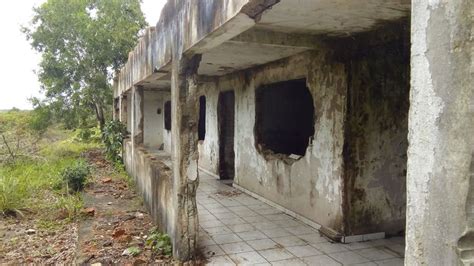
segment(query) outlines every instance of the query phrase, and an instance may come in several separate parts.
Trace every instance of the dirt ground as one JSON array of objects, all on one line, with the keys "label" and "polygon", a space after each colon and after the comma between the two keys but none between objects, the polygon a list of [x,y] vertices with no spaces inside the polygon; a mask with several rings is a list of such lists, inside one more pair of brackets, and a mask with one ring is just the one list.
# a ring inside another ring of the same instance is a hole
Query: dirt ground
[{"label": "dirt ground", "polygon": [[[77,219],[73,222],[67,221],[44,222],[38,221],[38,214],[33,212],[26,212],[23,217],[1,217],[0,224],[0,264],[19,264],[23,263],[48,264],[126,264],[130,265],[141,264],[168,264],[174,262],[168,257],[161,256],[153,257],[150,249],[145,244],[146,237],[153,227],[151,218],[144,208],[140,198],[124,177],[120,177],[98,149],[84,154],[94,170],[90,182],[83,193],[84,205],[81,218]],[[122,254],[131,247],[140,253],[132,255]]]}]

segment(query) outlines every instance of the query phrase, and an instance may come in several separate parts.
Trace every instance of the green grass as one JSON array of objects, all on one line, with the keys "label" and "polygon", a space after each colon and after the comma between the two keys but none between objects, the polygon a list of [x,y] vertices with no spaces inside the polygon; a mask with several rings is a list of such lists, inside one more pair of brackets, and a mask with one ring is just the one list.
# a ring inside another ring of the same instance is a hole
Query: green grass
[{"label": "green grass", "polygon": [[12,163],[6,164],[0,166],[0,213],[6,214],[21,213],[27,210],[42,214],[44,216],[53,219],[58,216],[63,218],[72,219],[77,216],[82,206],[82,197],[78,194],[69,194],[65,189],[64,183],[61,174],[65,168],[75,165],[79,162],[84,161],[80,155],[84,152],[88,150],[101,147],[99,143],[85,143],[74,140],[74,132],[62,130],[54,128],[47,132],[39,144],[39,150],[37,153]]}]

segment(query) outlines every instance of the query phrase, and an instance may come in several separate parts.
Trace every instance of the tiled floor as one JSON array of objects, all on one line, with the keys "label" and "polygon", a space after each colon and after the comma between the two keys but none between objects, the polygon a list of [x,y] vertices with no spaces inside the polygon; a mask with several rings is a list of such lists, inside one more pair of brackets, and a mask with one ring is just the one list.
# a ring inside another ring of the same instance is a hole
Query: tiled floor
[{"label": "tiled floor", "polygon": [[362,265],[403,265],[404,238],[395,238],[348,244],[332,243],[320,235],[318,231],[268,205],[229,186],[202,172],[197,197],[199,210],[200,232],[199,246],[202,252],[208,259],[208,265]]}]

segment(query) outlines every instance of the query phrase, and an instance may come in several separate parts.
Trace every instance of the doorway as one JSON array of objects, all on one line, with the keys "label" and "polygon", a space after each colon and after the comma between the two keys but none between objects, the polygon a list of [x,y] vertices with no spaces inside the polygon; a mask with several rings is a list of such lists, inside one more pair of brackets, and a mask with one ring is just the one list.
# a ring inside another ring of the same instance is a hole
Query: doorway
[{"label": "doorway", "polygon": [[234,91],[228,91],[219,93],[218,104],[218,119],[219,141],[219,173],[220,179],[227,180],[234,180],[235,171],[234,158],[235,160],[234,145],[234,140],[235,98]]}]

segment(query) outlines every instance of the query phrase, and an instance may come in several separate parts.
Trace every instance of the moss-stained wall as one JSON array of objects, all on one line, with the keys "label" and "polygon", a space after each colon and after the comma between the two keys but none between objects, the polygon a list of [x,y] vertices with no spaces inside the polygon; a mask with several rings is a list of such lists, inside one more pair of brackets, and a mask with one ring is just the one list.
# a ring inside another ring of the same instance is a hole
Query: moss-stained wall
[{"label": "moss-stained wall", "polygon": [[[200,86],[200,94],[205,94],[207,99],[206,118],[206,138],[200,145],[200,156],[199,163],[201,167],[217,174],[218,155],[217,118],[216,114],[219,91],[235,90],[235,176],[234,183],[284,207],[320,225],[340,231],[342,230],[342,201],[343,159],[342,155],[343,143],[343,129],[345,109],[346,78],[344,64],[329,60],[331,49],[312,53],[305,53],[260,67],[228,75]],[[305,156],[298,160],[289,159],[283,155],[265,155],[257,148],[255,136],[255,90],[265,84],[305,78],[313,99],[315,115],[314,128],[315,132],[312,140],[306,151]]]},{"label": "moss-stained wall", "polygon": [[344,48],[349,51],[344,58],[348,75],[347,117],[345,131],[344,159],[345,169],[345,197],[344,206],[346,235],[361,234],[377,232],[385,232],[389,234],[396,234],[404,231],[405,225],[407,150],[409,95],[409,40],[407,32],[408,23],[402,23],[382,28],[378,31],[357,36],[351,40],[345,40],[346,44]]}]

